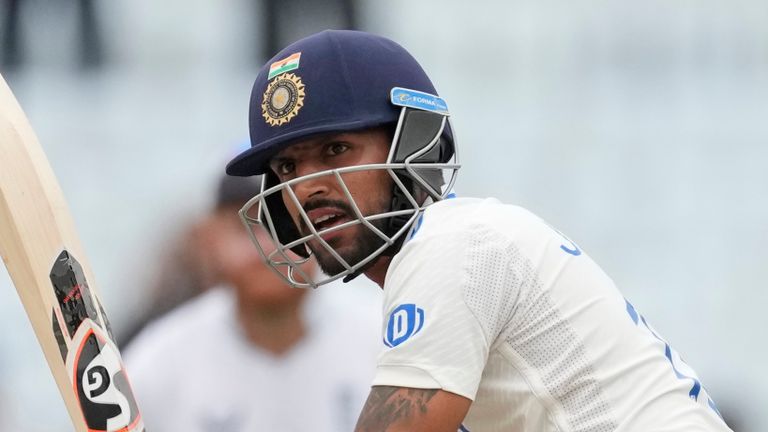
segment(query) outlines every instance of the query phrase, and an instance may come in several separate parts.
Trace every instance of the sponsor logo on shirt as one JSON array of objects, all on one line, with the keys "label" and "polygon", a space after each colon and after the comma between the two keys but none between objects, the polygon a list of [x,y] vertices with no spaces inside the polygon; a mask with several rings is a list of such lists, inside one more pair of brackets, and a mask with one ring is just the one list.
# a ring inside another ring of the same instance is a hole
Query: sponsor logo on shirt
[{"label": "sponsor logo on shirt", "polygon": [[398,346],[419,332],[423,328],[425,314],[423,309],[418,307],[414,304],[402,304],[398,306],[390,313],[384,340],[384,344],[390,347]]}]

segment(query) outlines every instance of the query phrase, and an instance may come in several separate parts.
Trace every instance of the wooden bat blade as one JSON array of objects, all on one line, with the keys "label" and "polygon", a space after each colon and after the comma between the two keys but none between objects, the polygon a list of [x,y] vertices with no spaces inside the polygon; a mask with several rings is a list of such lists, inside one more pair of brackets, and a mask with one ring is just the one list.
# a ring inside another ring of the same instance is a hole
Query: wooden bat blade
[{"label": "wooden bat blade", "polygon": [[0,76],[0,253],[26,311],[77,432],[115,431],[134,432],[144,431],[144,426],[124,369],[88,265],[61,190],[48,161],[24,113],[4,80]]}]

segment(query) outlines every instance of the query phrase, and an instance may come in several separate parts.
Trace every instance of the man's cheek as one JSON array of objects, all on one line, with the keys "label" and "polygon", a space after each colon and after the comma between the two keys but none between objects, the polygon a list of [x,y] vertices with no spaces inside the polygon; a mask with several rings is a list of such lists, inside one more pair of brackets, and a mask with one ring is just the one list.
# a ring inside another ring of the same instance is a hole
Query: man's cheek
[{"label": "man's cheek", "polygon": [[298,230],[301,225],[301,218],[300,213],[293,202],[290,200],[286,200],[284,196],[284,204],[294,224]]}]

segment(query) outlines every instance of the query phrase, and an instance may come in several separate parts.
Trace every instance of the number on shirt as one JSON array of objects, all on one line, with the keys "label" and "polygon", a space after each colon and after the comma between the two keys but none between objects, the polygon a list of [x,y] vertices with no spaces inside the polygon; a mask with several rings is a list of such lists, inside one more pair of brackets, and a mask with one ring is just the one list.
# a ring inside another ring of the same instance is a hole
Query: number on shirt
[{"label": "number on shirt", "polygon": [[688,395],[693,400],[697,402],[701,396],[706,400],[709,407],[722,418],[714,402],[708,395],[695,372],[669,344],[649,325],[643,316],[639,314],[631,303],[625,299],[627,312],[635,324],[639,327],[644,328],[655,338],[664,344],[664,351],[665,356],[669,362],[676,377],[680,380],[689,380],[692,382]]}]

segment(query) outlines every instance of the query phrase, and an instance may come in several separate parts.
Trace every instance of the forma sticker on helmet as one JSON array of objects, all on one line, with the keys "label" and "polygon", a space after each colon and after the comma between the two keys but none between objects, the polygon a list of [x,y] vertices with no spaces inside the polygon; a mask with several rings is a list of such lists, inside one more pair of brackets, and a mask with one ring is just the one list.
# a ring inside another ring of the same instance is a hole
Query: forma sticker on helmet
[{"label": "forma sticker on helmet", "polygon": [[303,105],[305,94],[305,86],[300,77],[291,73],[286,73],[269,83],[263,96],[262,109],[262,114],[266,122],[271,126],[279,126],[288,123],[296,116]]},{"label": "forma sticker on helmet", "polygon": [[391,103],[398,106],[407,107],[433,112],[448,116],[449,112],[445,100],[437,96],[427,93],[399,87],[396,87],[391,90]]}]

